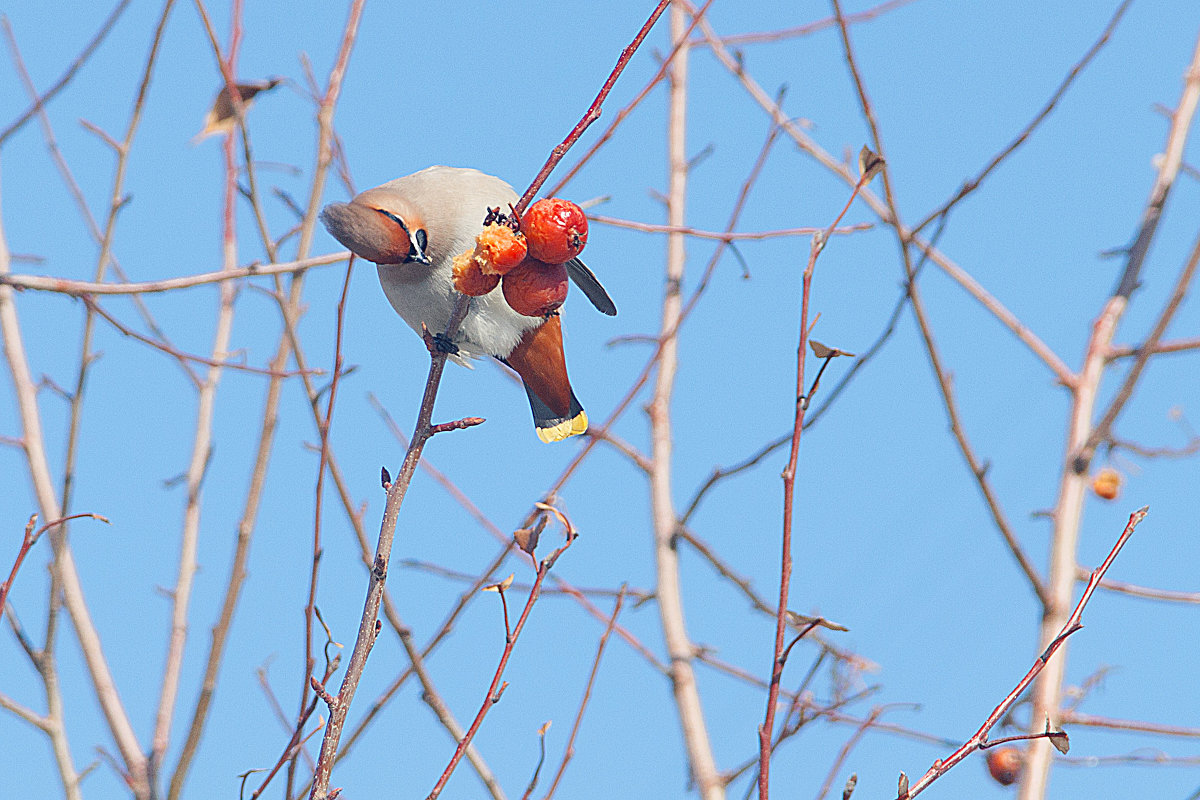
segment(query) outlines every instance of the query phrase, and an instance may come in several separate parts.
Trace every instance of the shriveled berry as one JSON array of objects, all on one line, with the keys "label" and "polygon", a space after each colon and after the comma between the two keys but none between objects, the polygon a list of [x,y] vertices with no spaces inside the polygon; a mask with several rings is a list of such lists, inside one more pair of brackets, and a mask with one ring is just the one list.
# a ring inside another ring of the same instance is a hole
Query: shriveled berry
[{"label": "shriveled berry", "polygon": [[486,294],[495,289],[500,280],[500,276],[496,274],[487,275],[482,272],[479,264],[472,251],[461,254],[454,258],[452,271],[454,286],[459,292],[471,296],[478,296]]},{"label": "shriveled berry", "polygon": [[575,203],[559,198],[545,198],[532,204],[521,218],[520,227],[526,238],[530,255],[539,260],[554,264],[562,264],[578,255],[587,243],[588,225],[584,211]]},{"label": "shriveled berry", "polygon": [[527,252],[527,244],[524,235],[505,225],[493,223],[489,225],[477,236],[474,254],[484,274],[505,274],[520,264],[525,259]]},{"label": "shriveled berry", "polygon": [[1016,782],[1020,777],[1023,761],[1021,752],[1017,747],[1005,746],[989,750],[987,757],[987,767],[991,777],[1003,786],[1009,786]]},{"label": "shriveled berry", "polygon": [[566,268],[561,264],[550,264],[527,257],[522,264],[509,272],[503,277],[502,288],[507,304],[520,314],[528,316],[546,316],[561,306],[567,295],[568,286]]}]

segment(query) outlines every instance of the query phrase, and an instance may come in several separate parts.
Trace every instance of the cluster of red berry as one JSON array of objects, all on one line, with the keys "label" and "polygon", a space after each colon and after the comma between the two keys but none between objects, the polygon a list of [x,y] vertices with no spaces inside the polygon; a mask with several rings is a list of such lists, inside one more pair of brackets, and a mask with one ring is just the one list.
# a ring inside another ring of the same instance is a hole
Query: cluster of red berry
[{"label": "cluster of red berry", "polygon": [[568,282],[565,264],[579,254],[586,244],[588,231],[586,216],[577,204],[558,198],[546,198],[533,203],[520,218],[518,230],[503,221],[490,224],[478,235],[474,249],[455,257],[453,265],[454,284],[458,291],[471,296],[487,295],[503,280],[502,290],[507,304],[520,314],[537,317],[549,315],[562,305],[567,295]]}]

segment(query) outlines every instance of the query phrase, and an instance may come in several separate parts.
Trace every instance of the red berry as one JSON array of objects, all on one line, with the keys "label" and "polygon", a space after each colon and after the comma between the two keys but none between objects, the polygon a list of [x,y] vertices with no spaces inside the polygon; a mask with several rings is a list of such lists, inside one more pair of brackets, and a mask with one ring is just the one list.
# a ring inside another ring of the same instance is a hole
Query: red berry
[{"label": "red berry", "polygon": [[989,750],[987,757],[987,768],[993,779],[1004,786],[1008,786],[1016,782],[1020,777],[1023,761],[1021,752],[1017,747],[1006,746]]},{"label": "red berry", "polygon": [[507,226],[494,223],[488,226],[477,236],[474,254],[484,274],[505,274],[517,266],[525,259],[527,252],[527,244],[524,236]]},{"label": "red berry", "polygon": [[578,255],[586,245],[588,229],[587,219],[582,209],[572,202],[558,198],[546,198],[533,203],[520,219],[520,227],[526,238],[530,255],[539,260],[554,264],[562,264]]},{"label": "red berry", "polygon": [[523,263],[506,274],[503,279],[502,288],[505,299],[514,310],[523,315],[530,316],[546,316],[561,306],[567,295],[567,276],[565,267],[561,264],[551,264],[527,258]]},{"label": "red berry", "polygon": [[467,252],[455,257],[453,261],[453,279],[455,288],[461,293],[471,296],[478,296],[486,294],[495,289],[501,278],[498,274],[485,274],[481,271],[479,263],[472,252]]}]

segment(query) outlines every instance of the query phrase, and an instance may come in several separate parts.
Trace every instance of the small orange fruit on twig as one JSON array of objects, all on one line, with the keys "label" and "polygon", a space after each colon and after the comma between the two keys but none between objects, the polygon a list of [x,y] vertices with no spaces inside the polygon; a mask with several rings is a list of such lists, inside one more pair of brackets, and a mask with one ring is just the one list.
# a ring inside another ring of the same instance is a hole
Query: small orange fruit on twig
[{"label": "small orange fruit on twig", "polygon": [[1092,483],[1093,492],[1098,496],[1106,500],[1113,500],[1118,496],[1121,484],[1121,474],[1114,469],[1110,468],[1104,468],[1094,476]]},{"label": "small orange fruit on twig", "polygon": [[1020,778],[1023,762],[1021,751],[1017,747],[1005,746],[989,750],[987,757],[987,766],[990,776],[1003,786],[1010,786]]}]

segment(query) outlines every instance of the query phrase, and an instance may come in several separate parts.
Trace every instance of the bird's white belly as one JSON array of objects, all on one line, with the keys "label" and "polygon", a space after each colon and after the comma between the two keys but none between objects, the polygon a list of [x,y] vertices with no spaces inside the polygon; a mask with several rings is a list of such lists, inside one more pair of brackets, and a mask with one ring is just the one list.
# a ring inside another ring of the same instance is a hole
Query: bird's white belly
[{"label": "bird's white belly", "polygon": [[[396,265],[377,265],[380,283],[393,309],[419,334],[423,324],[432,333],[441,333],[447,328],[458,294],[453,288],[450,267],[435,269],[431,276],[428,265],[412,263]],[[459,347],[461,358],[454,359],[465,365],[466,359],[491,355],[503,357],[509,355],[526,331],[541,325],[541,318],[523,316],[512,310],[503,298],[500,286],[485,296],[471,298],[471,308],[454,341]]]}]

